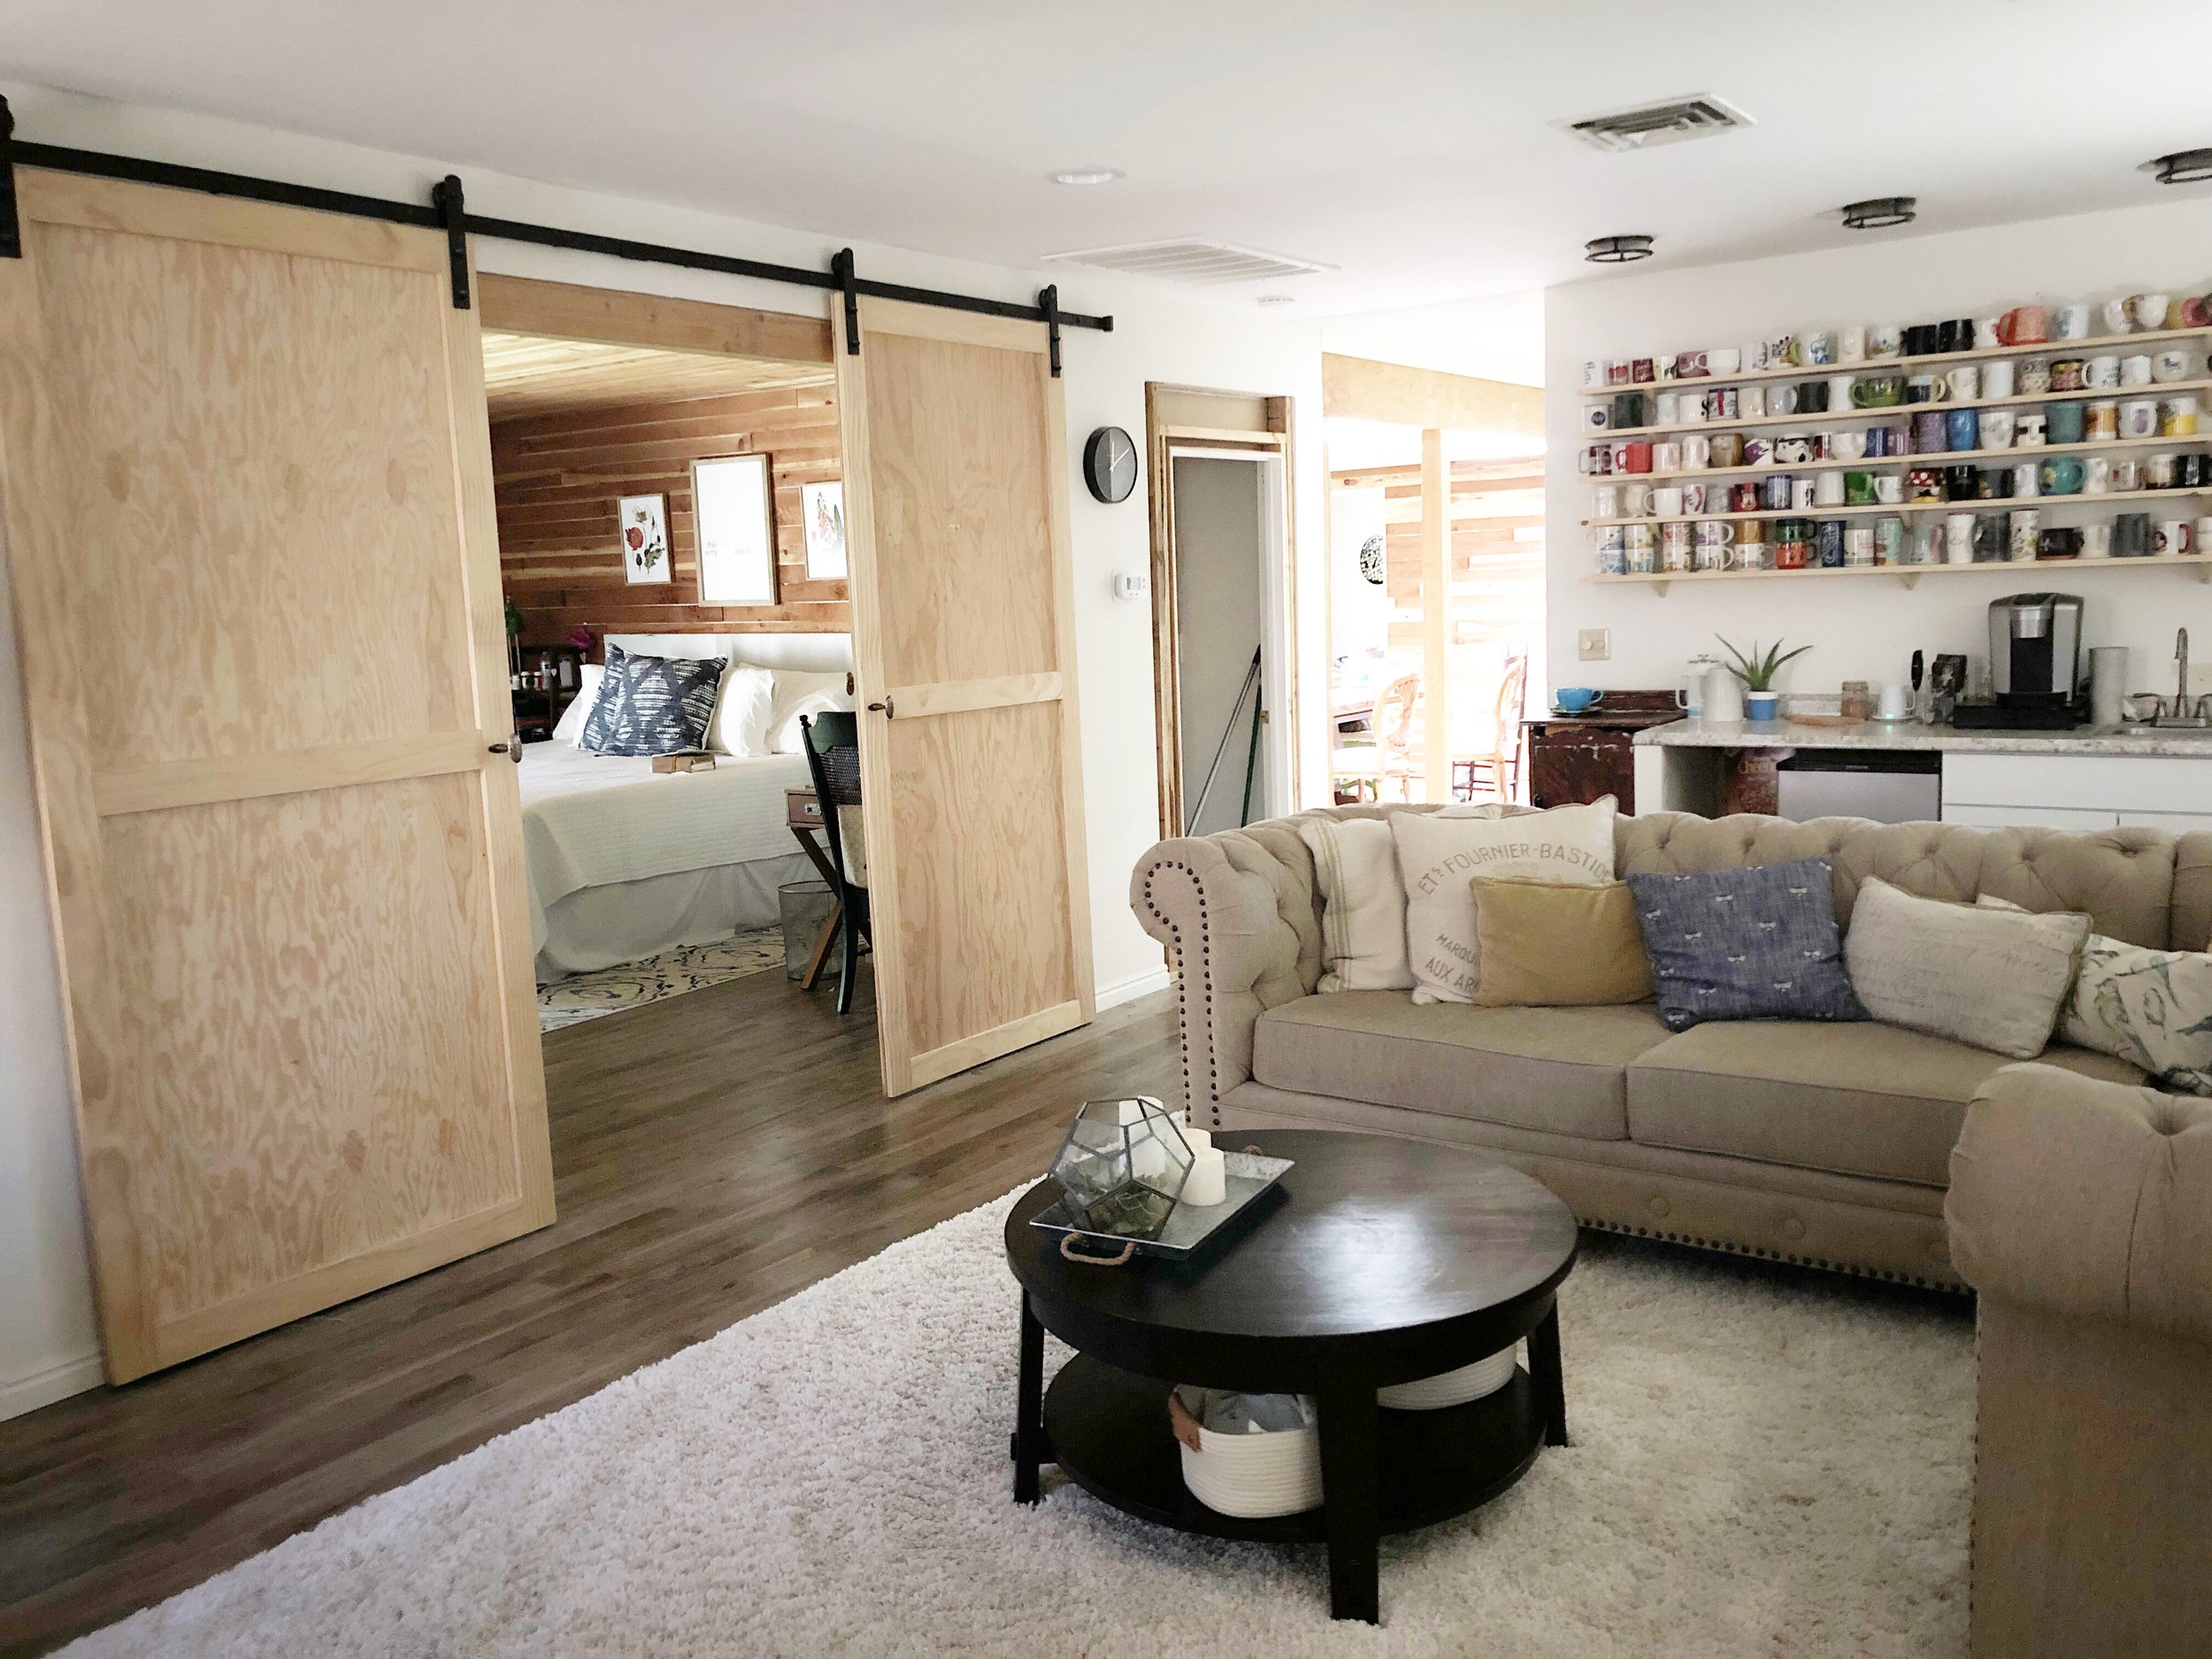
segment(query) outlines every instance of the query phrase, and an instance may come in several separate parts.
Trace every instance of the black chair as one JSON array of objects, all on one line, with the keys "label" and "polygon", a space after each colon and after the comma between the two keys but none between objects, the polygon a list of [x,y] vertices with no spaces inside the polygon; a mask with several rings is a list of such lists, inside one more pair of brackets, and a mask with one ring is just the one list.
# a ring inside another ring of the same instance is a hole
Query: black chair
[{"label": "black chair", "polygon": [[841,911],[841,951],[836,1007],[841,1015],[849,1012],[860,949],[870,935],[869,893],[864,881],[852,879],[854,865],[846,854],[841,808],[862,803],[856,715],[846,711],[800,717],[804,748],[816,795],[820,806],[834,894]]}]

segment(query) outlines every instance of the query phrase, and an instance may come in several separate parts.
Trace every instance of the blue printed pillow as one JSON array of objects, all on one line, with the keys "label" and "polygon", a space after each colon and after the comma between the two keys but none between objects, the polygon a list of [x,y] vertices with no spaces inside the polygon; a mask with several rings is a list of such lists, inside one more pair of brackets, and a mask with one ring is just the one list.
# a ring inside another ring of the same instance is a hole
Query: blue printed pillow
[{"label": "blue printed pillow", "polygon": [[1866,1018],[1846,972],[1833,905],[1830,860],[1814,859],[1709,872],[1632,875],[1627,878],[1651,962],[1660,1017],[1669,1030],[1682,1031],[1704,1021],[1765,1018],[1848,1021]]},{"label": "blue printed pillow", "polygon": [[718,694],[726,658],[664,658],[634,654],[610,644],[599,694],[581,732],[580,748],[600,754],[634,757],[670,754],[703,747]]}]

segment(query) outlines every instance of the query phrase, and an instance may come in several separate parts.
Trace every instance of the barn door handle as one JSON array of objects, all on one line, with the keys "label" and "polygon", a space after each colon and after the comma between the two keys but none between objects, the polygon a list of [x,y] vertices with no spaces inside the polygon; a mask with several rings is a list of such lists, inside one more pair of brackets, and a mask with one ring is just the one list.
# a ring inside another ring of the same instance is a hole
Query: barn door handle
[{"label": "barn door handle", "polygon": [[520,762],[520,745],[503,741],[488,744],[488,752],[495,755],[507,754],[517,766]]},{"label": "barn door handle", "polygon": [[887,718],[896,718],[893,700],[887,697],[884,701],[870,703],[866,705],[868,711],[882,711]]}]

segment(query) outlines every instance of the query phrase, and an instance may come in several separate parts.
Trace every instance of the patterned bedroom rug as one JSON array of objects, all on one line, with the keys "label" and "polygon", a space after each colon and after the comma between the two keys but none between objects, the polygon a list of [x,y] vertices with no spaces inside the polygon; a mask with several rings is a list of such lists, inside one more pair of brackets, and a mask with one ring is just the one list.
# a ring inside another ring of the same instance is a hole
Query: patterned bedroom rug
[{"label": "patterned bedroom rug", "polygon": [[1843,1655],[1942,1659],[1964,1654],[1974,1370],[1970,1304],[1590,1235],[1560,1299],[1572,1446],[1544,1453],[1522,1483],[1474,1515],[1382,1542],[1380,1629],[1331,1624],[1322,1552],[1187,1537],[1122,1517],[1048,1470],[1046,1502],[1025,1510],[1010,1500],[1018,1293],[1002,1259],[1003,1199],[910,1239],[703,1341],[335,1517],[66,1651],[81,1659],[367,1659],[371,1655],[808,1656],[1141,1655],[1149,1659],[1515,1655],[1517,1659],[1709,1659]]},{"label": "patterned bedroom rug", "polygon": [[639,961],[573,976],[538,989],[541,1032],[548,1032],[785,965],[781,929],[771,927],[704,944],[680,947]]}]

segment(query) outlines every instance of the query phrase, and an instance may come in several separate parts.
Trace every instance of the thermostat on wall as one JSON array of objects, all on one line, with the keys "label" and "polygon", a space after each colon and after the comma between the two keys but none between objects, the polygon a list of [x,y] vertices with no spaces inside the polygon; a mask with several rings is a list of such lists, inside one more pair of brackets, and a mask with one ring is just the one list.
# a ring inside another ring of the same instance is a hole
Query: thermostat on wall
[{"label": "thermostat on wall", "polygon": [[1149,580],[1148,574],[1123,572],[1116,574],[1113,580],[1113,591],[1118,599],[1134,600],[1145,597],[1149,592]]}]

